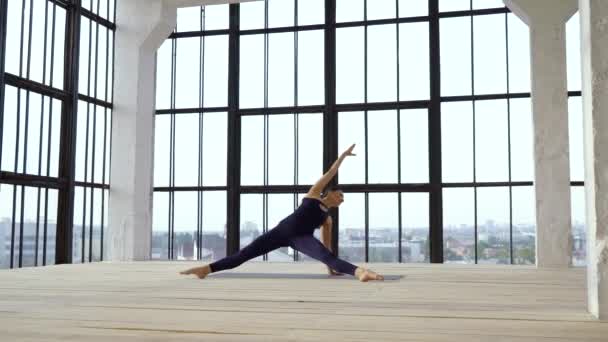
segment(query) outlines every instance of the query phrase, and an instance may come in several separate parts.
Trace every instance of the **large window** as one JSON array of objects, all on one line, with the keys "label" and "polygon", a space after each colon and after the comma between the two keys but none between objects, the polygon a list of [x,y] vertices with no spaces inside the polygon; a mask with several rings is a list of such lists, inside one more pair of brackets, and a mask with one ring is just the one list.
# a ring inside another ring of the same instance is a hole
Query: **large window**
[{"label": "large window", "polygon": [[[115,1],[82,1],[82,7],[78,8],[70,1],[13,0],[0,2],[8,7],[0,12],[0,21],[6,21],[6,40],[2,42],[0,54],[5,60],[1,67],[0,90],[0,144],[1,148],[0,175],[0,268],[45,265],[61,262],[101,261],[103,250],[103,231],[106,224],[112,99],[113,56]],[[79,41],[79,51],[69,42],[70,38]],[[74,73],[78,74],[79,84],[72,84]],[[71,141],[71,132],[75,129],[75,136]],[[67,253],[69,244],[73,254]],[[74,102],[74,93],[79,101]],[[70,187],[71,182],[75,182],[75,187]],[[80,20],[69,20],[75,16]]]},{"label": "large window", "polygon": [[[438,0],[418,1],[396,0],[269,0],[230,5],[219,5],[179,9],[177,28],[158,51],[155,159],[155,256],[161,258],[217,258],[230,251],[180,254],[184,250],[177,236],[187,230],[189,243],[199,250],[215,233],[227,247],[243,246],[271,228],[300,204],[302,196],[343,150],[355,142],[356,157],[346,159],[335,181],[345,191],[345,202],[334,214],[339,255],[354,262],[433,262],[527,264],[535,263],[535,204],[529,34],[528,27],[497,0]],[[183,191],[191,192],[190,203],[198,203],[198,211],[188,211],[194,223],[178,228],[178,199]],[[307,260],[286,247],[264,256],[259,260]],[[580,121],[577,83],[570,80],[571,122]],[[225,214],[225,230],[203,225],[208,212]],[[582,186],[581,159],[575,151],[572,161],[573,186]],[[205,203],[205,193],[224,190],[227,204]],[[571,124],[571,149],[581,149],[581,128]],[[573,205],[574,240],[583,238],[576,223],[581,212],[580,205]],[[573,188],[573,203],[580,197]]]}]

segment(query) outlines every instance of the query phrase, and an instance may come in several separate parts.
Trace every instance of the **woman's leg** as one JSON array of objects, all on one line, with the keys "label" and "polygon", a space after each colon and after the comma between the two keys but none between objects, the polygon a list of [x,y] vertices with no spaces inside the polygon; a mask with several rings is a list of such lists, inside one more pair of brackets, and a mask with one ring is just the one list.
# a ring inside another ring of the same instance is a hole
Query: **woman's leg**
[{"label": "woman's leg", "polygon": [[357,266],[336,257],[318,240],[312,235],[300,235],[289,238],[289,243],[290,247],[303,253],[314,259],[321,261],[332,269],[337,271],[355,276],[355,273]]},{"label": "woman's leg", "polygon": [[217,272],[223,270],[234,268],[249,260],[279,248],[288,244],[287,243],[284,238],[280,235],[276,229],[273,229],[259,236],[248,245],[244,247],[236,253],[214,262],[209,265],[211,268],[210,272]]}]

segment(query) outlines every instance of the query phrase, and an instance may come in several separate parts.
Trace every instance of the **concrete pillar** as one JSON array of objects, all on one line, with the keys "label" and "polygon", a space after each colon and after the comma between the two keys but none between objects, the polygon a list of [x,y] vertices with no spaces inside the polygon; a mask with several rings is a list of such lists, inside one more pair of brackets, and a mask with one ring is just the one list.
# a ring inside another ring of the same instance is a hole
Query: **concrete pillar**
[{"label": "concrete pillar", "polygon": [[181,7],[240,2],[235,0],[130,0],[117,2],[117,9],[115,42],[114,105],[112,121],[112,140],[108,224],[104,239],[104,260],[116,261],[141,260],[149,260],[151,255],[153,180],[153,164],[156,62],[156,51],[176,26],[177,7]]},{"label": "concrete pillar", "polygon": [[580,0],[581,43],[582,87],[584,126],[584,139],[585,173],[587,240],[588,238],[587,261],[588,309],[596,317],[603,320],[608,319],[608,152],[608,0]]},{"label": "concrete pillar", "polygon": [[534,135],[534,150],[537,236],[536,245],[536,261],[538,267],[569,267],[571,263],[571,212],[570,189],[567,84],[565,23],[577,11],[577,0],[503,0],[509,9],[530,27],[532,96],[532,104]]}]

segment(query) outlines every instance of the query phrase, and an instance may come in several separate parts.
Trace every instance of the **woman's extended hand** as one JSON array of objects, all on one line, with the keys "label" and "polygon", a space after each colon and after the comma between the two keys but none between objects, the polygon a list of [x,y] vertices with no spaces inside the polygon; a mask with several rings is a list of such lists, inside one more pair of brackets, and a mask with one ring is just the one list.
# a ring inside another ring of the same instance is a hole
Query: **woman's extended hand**
[{"label": "woman's extended hand", "polygon": [[352,153],[353,150],[355,146],[355,144],[353,144],[345,151],[344,151],[342,155],[345,156],[354,156],[357,154]]}]

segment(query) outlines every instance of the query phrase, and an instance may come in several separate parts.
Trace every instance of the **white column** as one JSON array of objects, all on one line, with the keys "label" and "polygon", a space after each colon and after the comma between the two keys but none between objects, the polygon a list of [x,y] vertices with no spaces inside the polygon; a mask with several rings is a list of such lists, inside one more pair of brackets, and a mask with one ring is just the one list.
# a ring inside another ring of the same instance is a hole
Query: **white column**
[{"label": "white column", "polygon": [[117,2],[117,8],[115,44],[114,105],[112,120],[112,142],[108,222],[104,245],[105,261],[150,260],[152,223],[154,121],[155,103],[155,53],[159,46],[168,36],[175,26],[176,12],[175,8],[166,6],[162,0],[130,0]]},{"label": "white column", "polygon": [[580,0],[581,44],[581,56],[583,80],[582,87],[584,122],[585,178],[586,202],[586,216],[588,247],[587,265],[588,307],[590,312],[598,318],[604,320],[608,319],[608,0]]},{"label": "white column", "polygon": [[536,245],[536,262],[538,267],[569,267],[571,263],[571,218],[568,119],[567,77],[566,60],[565,22],[577,11],[577,0],[503,0],[509,9],[527,24],[530,29],[532,96],[532,104],[534,135],[534,150],[537,236]]}]

